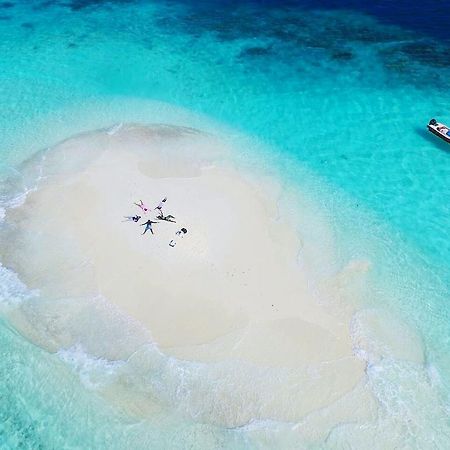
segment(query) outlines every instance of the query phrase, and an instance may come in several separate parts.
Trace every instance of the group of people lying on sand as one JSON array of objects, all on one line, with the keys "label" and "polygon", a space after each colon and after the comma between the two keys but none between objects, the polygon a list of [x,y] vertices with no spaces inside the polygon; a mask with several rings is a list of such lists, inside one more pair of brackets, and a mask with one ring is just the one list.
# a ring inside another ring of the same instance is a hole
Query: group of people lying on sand
[{"label": "group of people lying on sand", "polygon": [[[160,202],[153,210],[156,215],[153,217],[158,220],[155,221],[150,218],[139,226],[145,226],[143,235],[149,230],[153,235],[154,233],[152,225],[157,223],[160,221],[165,221],[169,222],[176,223],[175,217],[172,215],[164,215],[162,208],[167,200],[167,197],[164,197]],[[187,228],[182,228],[175,233],[176,237],[175,239],[172,239],[169,244],[169,246],[174,247],[176,244],[176,238],[178,237],[183,237],[187,232]],[[152,209],[147,207],[141,199],[139,202],[133,204],[140,208],[143,214],[146,215],[151,213]],[[137,215],[131,216],[125,216],[125,222],[130,221],[137,223],[141,220],[142,216],[135,214]]]}]

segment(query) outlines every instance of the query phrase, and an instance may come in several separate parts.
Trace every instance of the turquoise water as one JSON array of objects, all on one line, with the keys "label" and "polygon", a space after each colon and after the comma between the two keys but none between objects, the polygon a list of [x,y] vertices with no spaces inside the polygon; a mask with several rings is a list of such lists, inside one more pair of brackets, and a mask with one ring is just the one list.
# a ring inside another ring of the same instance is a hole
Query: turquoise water
[{"label": "turquoise water", "polygon": [[[386,423],[398,432],[399,448],[443,448],[450,439],[449,409],[450,377],[449,341],[450,231],[450,147],[426,133],[424,126],[431,117],[450,124],[450,65],[446,40],[439,41],[428,28],[413,29],[410,23],[394,23],[351,6],[346,9],[271,5],[259,6],[255,3],[196,6],[187,2],[35,2],[4,2],[0,6],[0,85],[1,175],[10,175],[32,153],[74,133],[122,121],[167,122],[203,126],[216,123],[264,143],[258,148],[243,149],[242,163],[256,157],[269,172],[279,174],[288,188],[305,190],[328,213],[341,246],[338,266],[355,257],[369,258],[374,266],[367,306],[381,308],[419,331],[426,354],[424,367],[385,358],[381,370],[367,373],[383,408],[380,422],[367,428],[380,433]],[[1,321],[0,448],[251,448],[255,443],[242,431],[217,429],[168,414],[155,423],[130,423],[87,388],[78,372],[62,358],[38,349]],[[366,436],[363,430],[349,430],[344,425],[331,433],[327,442],[314,442],[317,448],[353,446],[359,449]],[[24,296],[9,274],[2,271],[0,292],[4,305]]]}]

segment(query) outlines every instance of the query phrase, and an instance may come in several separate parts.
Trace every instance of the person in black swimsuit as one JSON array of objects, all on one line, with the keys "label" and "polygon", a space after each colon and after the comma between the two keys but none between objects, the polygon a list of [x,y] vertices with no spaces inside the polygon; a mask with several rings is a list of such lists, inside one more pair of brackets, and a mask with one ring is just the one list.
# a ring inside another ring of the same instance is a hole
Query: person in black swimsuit
[{"label": "person in black swimsuit", "polygon": [[163,221],[167,221],[169,222],[176,223],[175,217],[174,216],[169,214],[170,215],[164,216],[162,212],[162,210],[159,215],[156,218]]}]

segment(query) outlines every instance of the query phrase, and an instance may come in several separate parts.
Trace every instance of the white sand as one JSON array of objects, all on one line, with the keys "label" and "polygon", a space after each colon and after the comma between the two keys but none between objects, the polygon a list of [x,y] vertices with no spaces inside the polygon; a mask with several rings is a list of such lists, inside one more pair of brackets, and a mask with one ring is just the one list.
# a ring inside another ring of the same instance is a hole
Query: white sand
[{"label": "white sand", "polygon": [[[103,296],[146,327],[163,352],[185,360],[210,362],[215,361],[242,360],[259,366],[293,369],[315,367],[308,379],[292,379],[292,385],[281,387],[277,400],[258,410],[259,418],[280,417],[285,420],[298,420],[309,412],[328,405],[352,391],[363,378],[364,364],[353,355],[349,326],[352,308],[334,315],[318,300],[297,260],[300,244],[293,225],[278,210],[276,202],[281,189],[274,181],[261,183],[223,162],[229,151],[223,143],[189,129],[123,126],[112,135],[101,131],[65,141],[48,153],[39,189],[29,194],[24,205],[7,212],[11,247],[4,249],[4,264],[18,272],[23,281],[49,299]],[[153,207],[165,196],[169,197],[163,211],[176,217],[177,224],[162,222],[154,225],[154,234],[141,235],[143,228],[131,222],[122,222],[122,216],[140,213],[132,203],[140,199]],[[182,225],[189,233],[172,249],[168,244]],[[290,395],[295,402],[281,412]],[[353,414],[339,412],[340,420]]]}]

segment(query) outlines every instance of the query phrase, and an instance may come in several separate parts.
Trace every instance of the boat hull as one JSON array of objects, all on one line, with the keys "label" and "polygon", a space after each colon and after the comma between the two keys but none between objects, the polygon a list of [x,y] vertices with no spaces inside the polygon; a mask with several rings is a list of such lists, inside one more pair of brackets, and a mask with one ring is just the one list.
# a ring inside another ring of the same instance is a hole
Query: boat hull
[{"label": "boat hull", "polygon": [[432,127],[433,126],[428,125],[427,127],[429,131],[435,135],[440,138],[444,141],[448,143],[450,143],[450,137],[444,135]]}]

